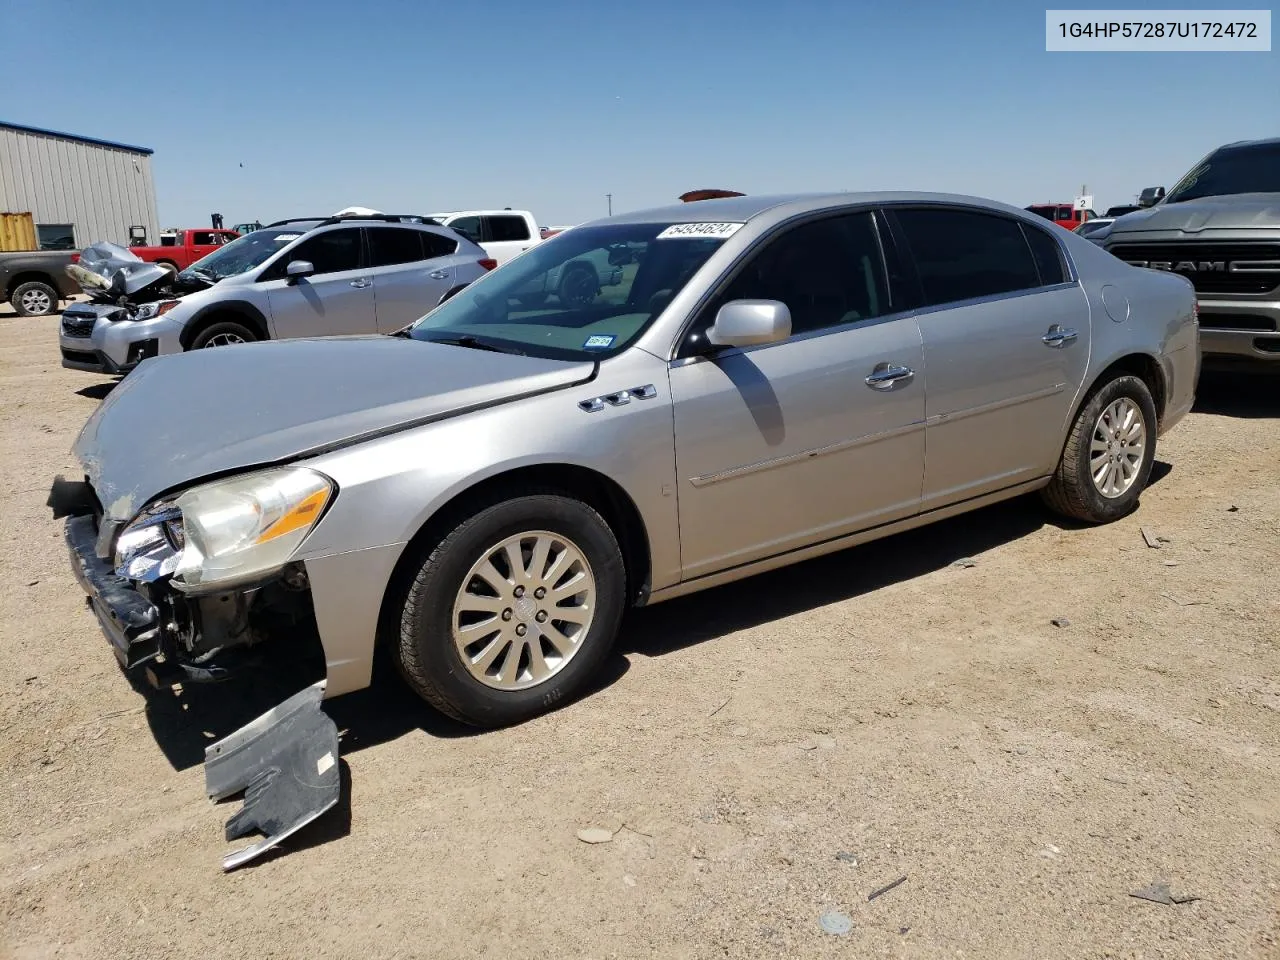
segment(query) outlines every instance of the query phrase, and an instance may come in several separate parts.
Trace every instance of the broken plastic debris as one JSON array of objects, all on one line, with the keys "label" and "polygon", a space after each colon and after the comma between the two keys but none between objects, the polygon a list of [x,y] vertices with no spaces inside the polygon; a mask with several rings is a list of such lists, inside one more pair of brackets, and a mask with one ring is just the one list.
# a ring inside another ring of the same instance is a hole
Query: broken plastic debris
[{"label": "broken plastic debris", "polygon": [[1164,905],[1172,905],[1183,904],[1200,900],[1200,896],[1190,895],[1175,895],[1171,893],[1170,887],[1167,882],[1157,880],[1141,890],[1131,892],[1128,896]]},{"label": "broken plastic debris", "polygon": [[244,790],[244,805],[226,824],[225,835],[228,842],[261,832],[263,839],[223,857],[223,869],[227,872],[255,859],[338,804],[341,791],[340,769],[337,762],[339,745],[336,725],[320,708],[326,681],[320,680],[205,750],[206,794],[213,800],[221,800]]},{"label": "broken plastic debris", "polygon": [[971,558],[966,557],[956,560],[950,565],[955,568],[971,568],[977,565],[976,561]]},{"label": "broken plastic debris", "polygon": [[614,835],[612,831],[598,827],[590,827],[579,830],[576,835],[579,840],[588,844],[598,844],[610,842]]},{"label": "broken plastic debris", "polygon": [[1067,618],[1063,617],[1056,617],[1050,621],[1053,626],[1060,628],[1070,627],[1071,621]]},{"label": "broken plastic debris", "polygon": [[845,851],[840,851],[835,854],[835,859],[856,866],[858,863],[857,857],[852,853]]},{"label": "broken plastic debris", "polygon": [[845,936],[852,930],[852,920],[846,915],[838,911],[828,911],[821,915],[819,922],[821,929],[826,933],[838,936]]},{"label": "broken plastic debris", "polygon": [[1140,528],[1141,534],[1148,547],[1154,549],[1160,549],[1161,545],[1161,538],[1147,528]]}]

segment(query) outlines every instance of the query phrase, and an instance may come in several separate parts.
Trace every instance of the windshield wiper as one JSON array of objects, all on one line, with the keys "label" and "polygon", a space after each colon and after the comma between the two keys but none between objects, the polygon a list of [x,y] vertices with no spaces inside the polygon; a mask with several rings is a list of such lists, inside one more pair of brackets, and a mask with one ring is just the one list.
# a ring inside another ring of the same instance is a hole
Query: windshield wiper
[{"label": "windshield wiper", "polygon": [[446,344],[507,354],[526,356],[525,352],[513,347],[502,345],[486,340],[482,340],[472,335],[461,335],[456,337],[438,337],[428,338],[425,342]]}]

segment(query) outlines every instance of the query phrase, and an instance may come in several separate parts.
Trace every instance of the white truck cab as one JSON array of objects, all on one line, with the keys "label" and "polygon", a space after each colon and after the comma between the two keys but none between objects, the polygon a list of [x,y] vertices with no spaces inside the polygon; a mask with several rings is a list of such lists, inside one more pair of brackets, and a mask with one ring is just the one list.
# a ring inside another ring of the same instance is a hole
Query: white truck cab
[{"label": "white truck cab", "polygon": [[501,210],[474,210],[432,214],[431,218],[461,234],[481,246],[499,266],[542,241],[541,232],[531,212],[506,208]]}]

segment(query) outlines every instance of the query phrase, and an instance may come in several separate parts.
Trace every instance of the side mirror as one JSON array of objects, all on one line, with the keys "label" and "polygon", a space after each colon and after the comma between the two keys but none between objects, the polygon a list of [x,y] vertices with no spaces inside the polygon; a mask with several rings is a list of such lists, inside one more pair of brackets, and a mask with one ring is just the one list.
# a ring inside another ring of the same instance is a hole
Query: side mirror
[{"label": "side mirror", "polygon": [[783,302],[767,300],[738,300],[727,303],[718,310],[713,326],[708,332],[708,341],[715,346],[747,346],[777,342],[791,336],[792,324],[789,308]]},{"label": "side mirror", "polygon": [[1165,188],[1161,186],[1157,187],[1148,187],[1142,191],[1138,201],[1139,207],[1146,208],[1154,205],[1165,197]]},{"label": "side mirror", "polygon": [[314,274],[315,270],[314,265],[308,261],[297,260],[291,262],[287,265],[286,272],[288,279],[290,283],[295,283],[299,280]]}]

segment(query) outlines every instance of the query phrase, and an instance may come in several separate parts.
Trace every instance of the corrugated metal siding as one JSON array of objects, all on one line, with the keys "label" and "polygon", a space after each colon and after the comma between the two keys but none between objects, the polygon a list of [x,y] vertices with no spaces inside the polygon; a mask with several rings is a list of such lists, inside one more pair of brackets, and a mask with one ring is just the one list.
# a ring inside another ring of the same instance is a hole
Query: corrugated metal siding
[{"label": "corrugated metal siding", "polygon": [[36,224],[74,224],[77,248],[102,240],[128,245],[130,225],[145,225],[150,243],[158,242],[159,227],[149,156],[126,151],[0,127],[0,210],[31,211]]}]

